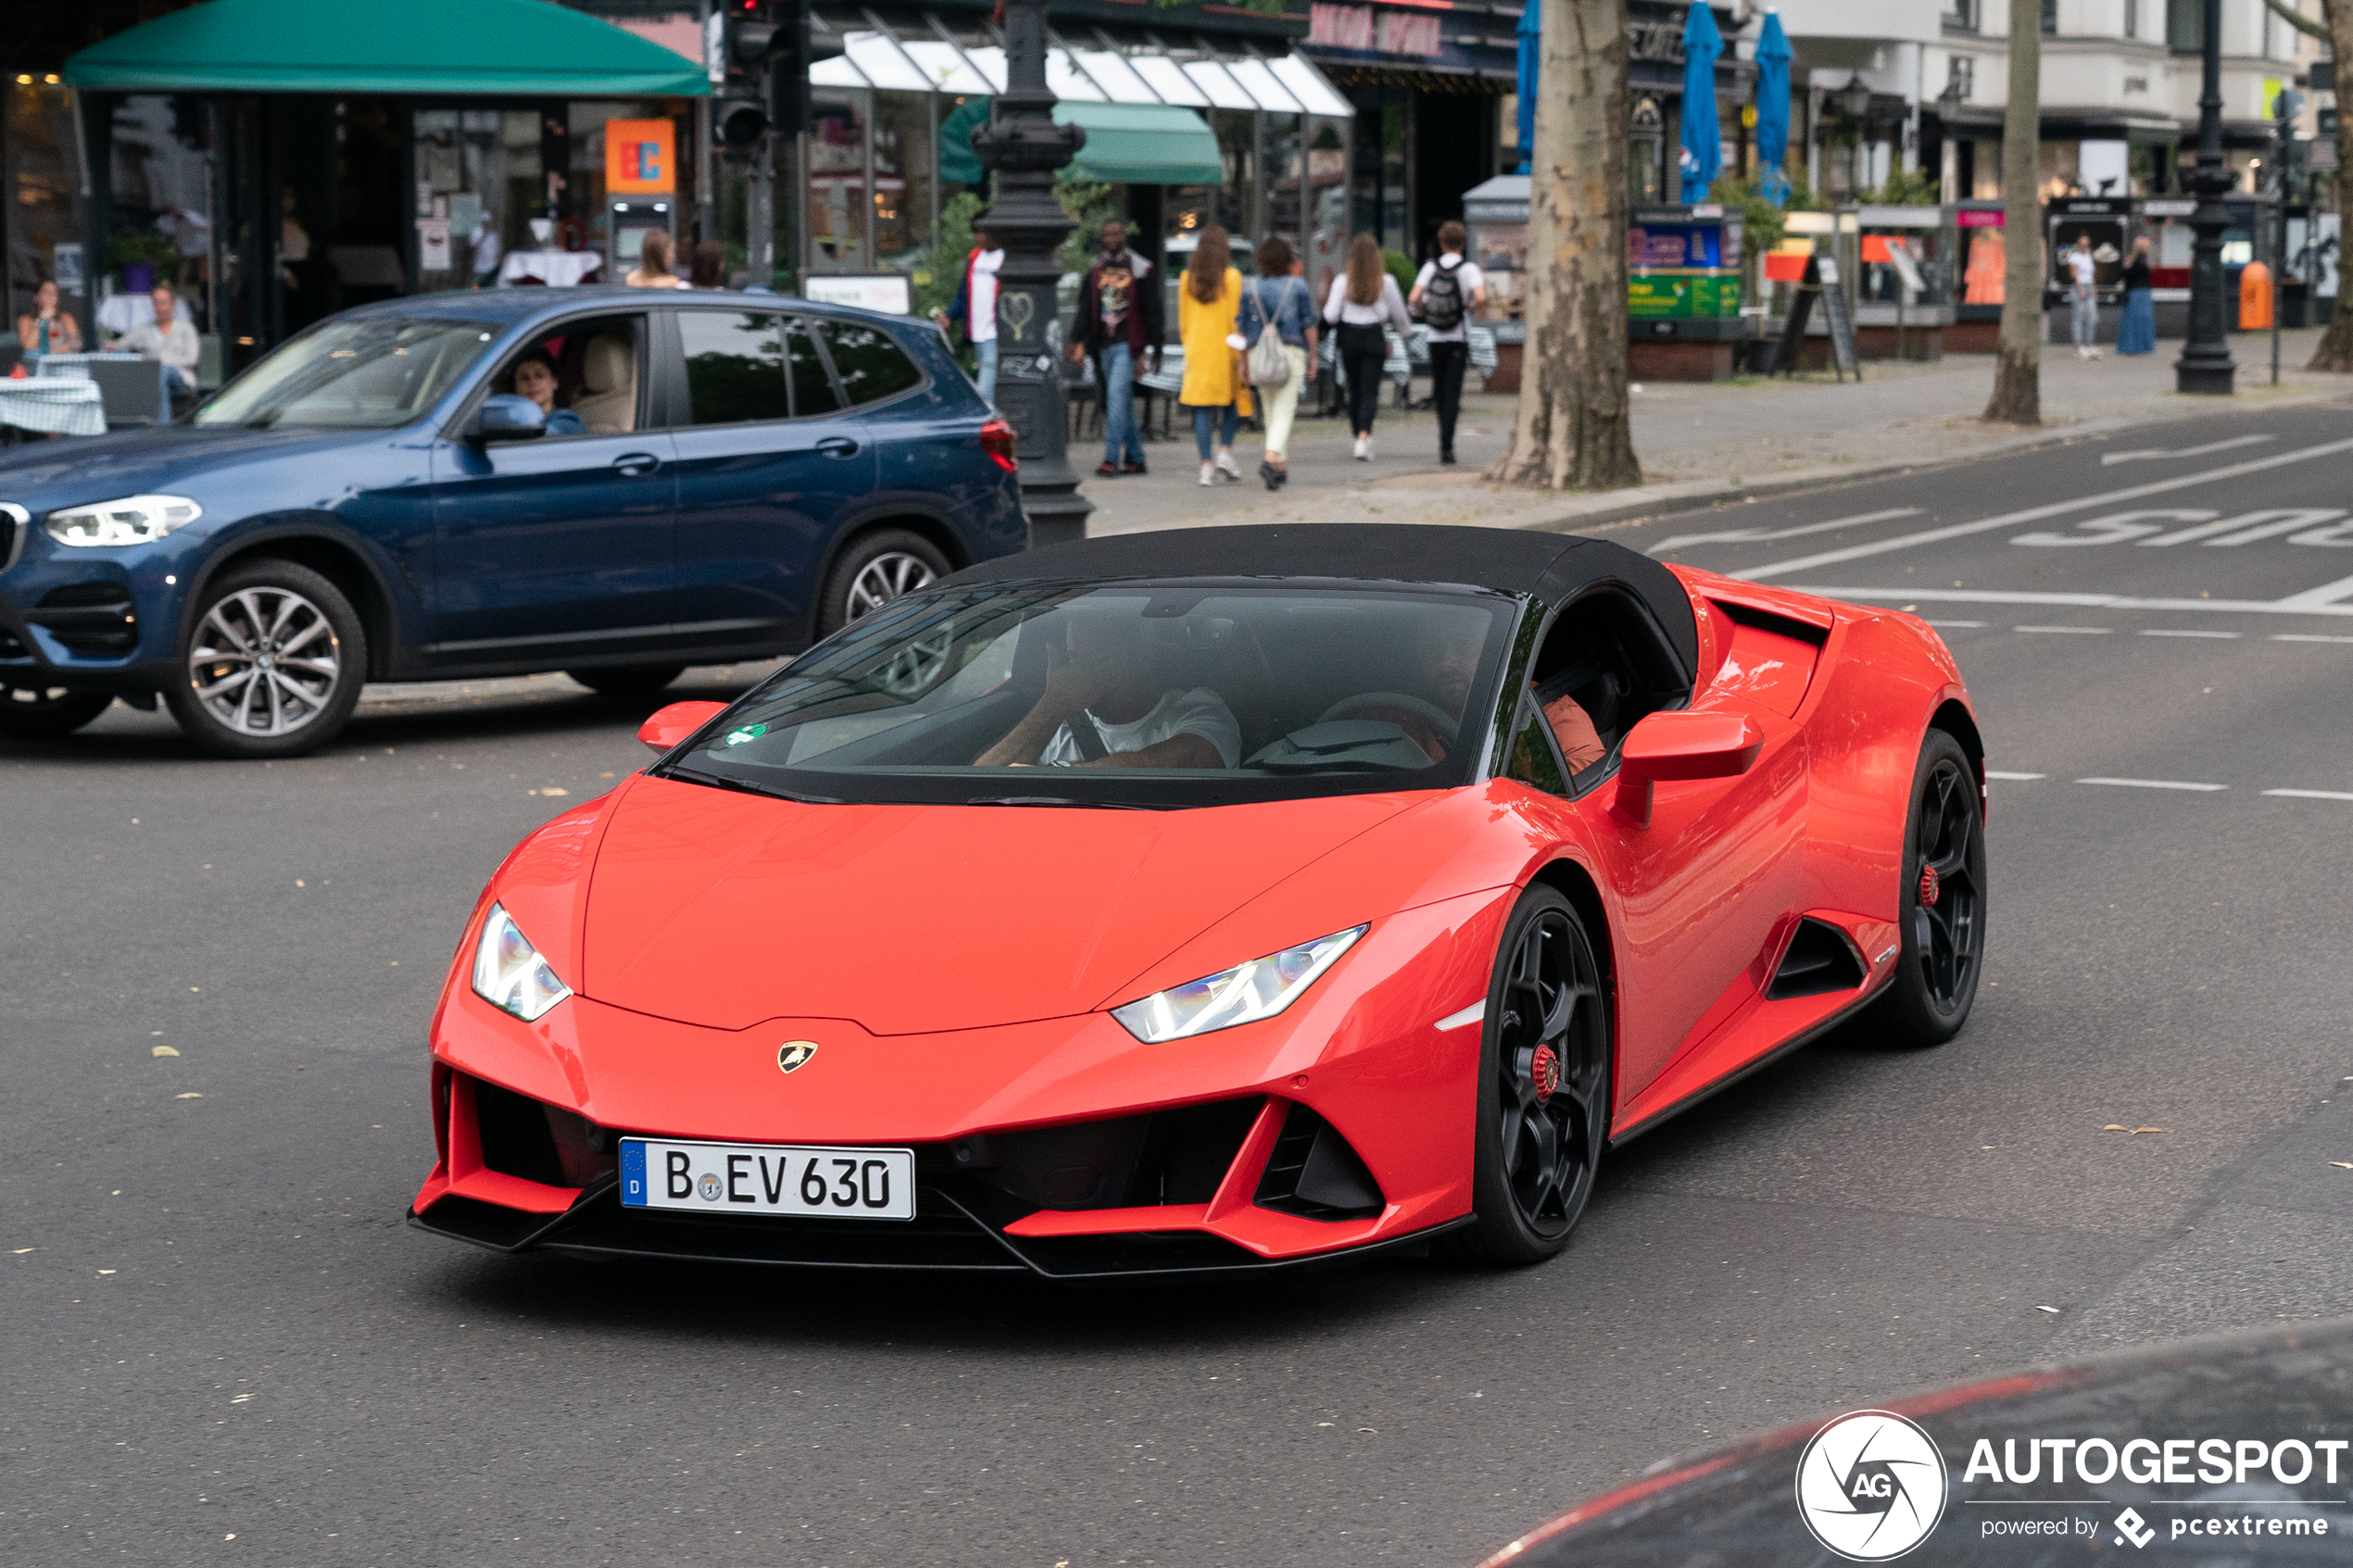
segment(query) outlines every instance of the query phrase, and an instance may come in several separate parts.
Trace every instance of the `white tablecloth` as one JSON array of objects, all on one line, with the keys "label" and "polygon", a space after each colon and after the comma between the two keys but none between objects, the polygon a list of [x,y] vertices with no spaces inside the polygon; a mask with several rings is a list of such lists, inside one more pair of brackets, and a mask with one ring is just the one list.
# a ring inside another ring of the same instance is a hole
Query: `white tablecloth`
[{"label": "white tablecloth", "polygon": [[504,286],[527,278],[553,286],[577,286],[601,269],[602,257],[594,252],[529,250],[509,253],[498,271],[498,282]]},{"label": "white tablecloth", "polygon": [[88,436],[104,434],[107,429],[100,388],[91,380],[60,376],[19,379],[0,379],[0,423],[32,432]]}]

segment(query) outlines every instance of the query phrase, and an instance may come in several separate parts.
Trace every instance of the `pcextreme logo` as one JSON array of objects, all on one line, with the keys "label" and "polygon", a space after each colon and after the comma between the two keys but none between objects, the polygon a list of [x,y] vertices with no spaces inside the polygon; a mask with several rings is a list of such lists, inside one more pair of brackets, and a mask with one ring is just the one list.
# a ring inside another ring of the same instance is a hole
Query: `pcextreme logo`
[{"label": "pcextreme logo", "polygon": [[1804,1523],[1824,1548],[1848,1562],[1879,1562],[1900,1557],[1922,1542],[1936,1526],[1946,1503],[1948,1474],[1935,1442],[1917,1424],[1886,1411],[1864,1411],[1838,1417],[1816,1434],[1799,1458],[1795,1496]]}]

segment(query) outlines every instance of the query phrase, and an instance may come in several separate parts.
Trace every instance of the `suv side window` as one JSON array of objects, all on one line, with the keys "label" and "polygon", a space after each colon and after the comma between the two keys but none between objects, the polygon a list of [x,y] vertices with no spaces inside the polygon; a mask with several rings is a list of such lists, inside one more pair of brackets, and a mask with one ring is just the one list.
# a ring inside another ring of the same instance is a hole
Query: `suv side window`
[{"label": "suv side window", "polygon": [[828,371],[811,335],[809,323],[797,318],[790,322],[786,352],[795,413],[803,418],[837,412],[841,405]]},{"label": "suv side window", "polygon": [[784,420],[791,418],[781,339],[783,319],[771,313],[687,309],[675,314],[685,364],[689,405],[688,423],[698,426]]},{"label": "suv side window", "polygon": [[825,320],[820,326],[842,388],[851,405],[861,405],[887,398],[921,383],[924,376],[896,342],[880,328],[853,321]]}]

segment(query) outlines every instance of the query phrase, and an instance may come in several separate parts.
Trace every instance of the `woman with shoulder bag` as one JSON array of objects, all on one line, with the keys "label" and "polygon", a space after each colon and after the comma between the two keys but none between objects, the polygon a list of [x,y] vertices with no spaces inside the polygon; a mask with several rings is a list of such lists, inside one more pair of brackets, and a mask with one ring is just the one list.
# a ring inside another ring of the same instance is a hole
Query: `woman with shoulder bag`
[{"label": "woman with shoulder bag", "polygon": [[[1318,333],[1310,292],[1301,274],[1302,267],[1291,246],[1279,235],[1265,239],[1255,253],[1258,275],[1246,286],[1238,320],[1238,332],[1250,345],[1250,376],[1265,402],[1265,452],[1258,471],[1268,491],[1287,483],[1287,445],[1303,386],[1314,379]],[[1278,358],[1284,373],[1280,381],[1269,379]]]},{"label": "woman with shoulder bag", "polygon": [[1242,476],[1230,450],[1240,415],[1247,412],[1249,393],[1240,369],[1242,340],[1235,331],[1242,293],[1239,271],[1231,266],[1227,233],[1222,227],[1212,225],[1202,231],[1179,289],[1179,332],[1185,356],[1179,402],[1191,409],[1201,462],[1201,484],[1213,486],[1219,471],[1237,483]]},{"label": "woman with shoulder bag", "polygon": [[1372,433],[1388,351],[1383,323],[1393,324],[1402,334],[1410,335],[1413,326],[1395,280],[1386,272],[1378,242],[1369,233],[1358,233],[1348,246],[1343,271],[1335,276],[1323,314],[1326,320],[1338,325],[1339,350],[1346,383],[1355,459],[1368,461],[1373,458]]}]

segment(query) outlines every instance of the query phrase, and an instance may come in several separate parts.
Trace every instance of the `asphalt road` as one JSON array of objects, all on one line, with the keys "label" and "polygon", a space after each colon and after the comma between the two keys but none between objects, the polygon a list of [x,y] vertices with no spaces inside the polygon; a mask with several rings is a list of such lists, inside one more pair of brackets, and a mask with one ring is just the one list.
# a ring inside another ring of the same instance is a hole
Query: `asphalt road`
[{"label": "asphalt road", "polygon": [[466,692],[381,693],[328,755],[263,767],[197,759],[159,718],[119,708],[76,740],[0,752],[9,922],[0,932],[0,1561],[12,1562],[990,1564],[1466,1563],[1551,1512],[1669,1455],[1730,1436],[2057,1353],[2343,1311],[2352,1287],[2353,1088],[2347,859],[2353,819],[2353,408],[2302,408],[2210,420],[1611,531],[1692,562],[1911,606],[1942,624],[1978,697],[1993,752],[1991,980],[1966,1035],[1942,1050],[1897,1053],[1850,1029],[1616,1153],[1576,1243],[1551,1266],[1501,1274],[1410,1260],[1248,1289],[1069,1294],[1003,1281],[955,1286],[487,1257],[403,1228],[400,1213],[432,1160],[422,1030],[469,901],[517,837],[642,760],[626,715],[553,679]]}]

